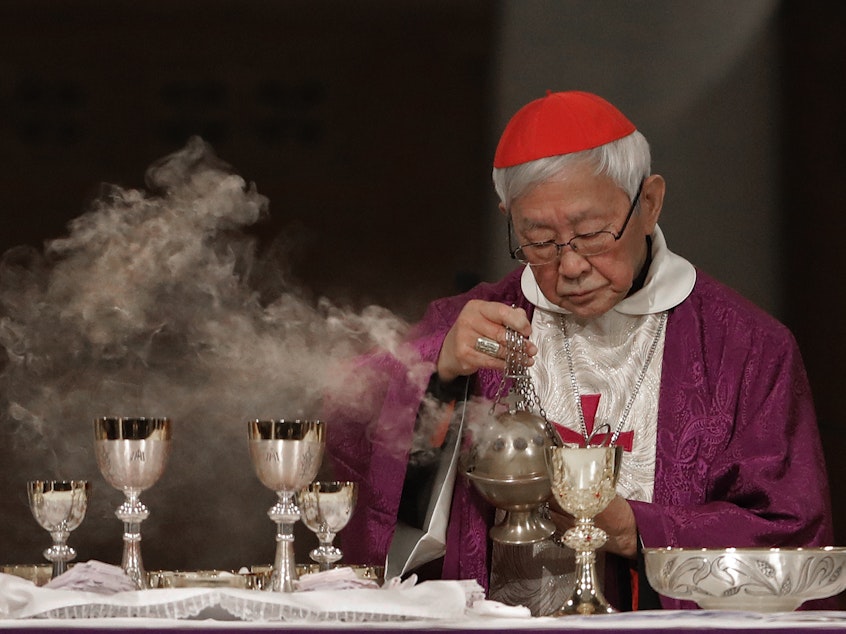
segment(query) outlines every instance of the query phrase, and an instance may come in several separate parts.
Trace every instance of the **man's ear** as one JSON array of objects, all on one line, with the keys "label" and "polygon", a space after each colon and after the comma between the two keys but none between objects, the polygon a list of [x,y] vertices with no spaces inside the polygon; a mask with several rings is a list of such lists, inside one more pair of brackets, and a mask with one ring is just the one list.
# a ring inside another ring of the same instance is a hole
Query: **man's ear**
[{"label": "man's ear", "polygon": [[647,177],[644,181],[639,204],[640,209],[639,213],[641,221],[647,235],[652,234],[656,225],[662,209],[666,187],[665,179],[659,175],[655,174]]}]

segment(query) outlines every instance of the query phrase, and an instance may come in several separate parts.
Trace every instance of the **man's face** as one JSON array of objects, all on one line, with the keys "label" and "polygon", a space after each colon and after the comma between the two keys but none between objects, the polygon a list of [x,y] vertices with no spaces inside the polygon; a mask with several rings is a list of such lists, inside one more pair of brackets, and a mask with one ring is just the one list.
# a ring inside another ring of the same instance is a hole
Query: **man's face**
[{"label": "man's face", "polygon": [[[538,286],[549,301],[580,317],[591,318],[604,314],[625,297],[646,259],[646,236],[652,233],[660,211],[664,189],[663,178],[651,175],[644,183],[639,206],[632,216],[622,236],[610,250],[599,255],[583,257],[567,246],[561,250],[560,258],[548,264],[532,267]],[[567,168],[556,178],[536,186],[512,203],[511,212],[514,231],[519,244],[552,240],[562,244],[577,235],[606,230],[616,234],[622,227],[631,204],[628,194],[606,176],[597,176],[592,165],[578,164]]]}]

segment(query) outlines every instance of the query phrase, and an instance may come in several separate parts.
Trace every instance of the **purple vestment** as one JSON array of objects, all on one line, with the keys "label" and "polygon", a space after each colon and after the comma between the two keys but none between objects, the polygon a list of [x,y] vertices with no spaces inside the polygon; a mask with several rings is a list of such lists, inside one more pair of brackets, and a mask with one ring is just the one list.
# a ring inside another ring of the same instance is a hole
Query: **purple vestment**
[{"label": "purple vestment", "polygon": [[[786,328],[757,307],[703,273],[697,272],[695,288],[681,304],[670,310],[666,328],[659,404],[654,495],[652,503],[630,501],[644,547],[823,546],[834,544],[827,478],[809,385],[795,340]],[[380,563],[385,560],[395,525],[408,455],[389,448],[410,446],[416,416],[426,385],[412,385],[399,363],[388,357],[371,360],[386,377],[374,398],[381,404],[371,420],[357,420],[347,412],[327,412],[331,425],[327,443],[337,478],[360,481],[361,492],[356,512],[342,536],[345,559],[351,563]],[[448,531],[443,578],[477,580],[486,588],[488,583],[489,546],[487,532],[494,513],[462,476],[457,477]],[[435,362],[446,334],[467,301],[475,298],[524,307],[531,318],[533,307],[522,294],[519,269],[494,284],[482,284],[465,294],[433,302],[410,340],[423,359]],[[474,393],[492,398],[501,379],[500,372],[481,370],[474,379]],[[663,606],[669,609],[697,606],[661,597]],[[606,587],[606,594],[613,604],[614,590]]]}]

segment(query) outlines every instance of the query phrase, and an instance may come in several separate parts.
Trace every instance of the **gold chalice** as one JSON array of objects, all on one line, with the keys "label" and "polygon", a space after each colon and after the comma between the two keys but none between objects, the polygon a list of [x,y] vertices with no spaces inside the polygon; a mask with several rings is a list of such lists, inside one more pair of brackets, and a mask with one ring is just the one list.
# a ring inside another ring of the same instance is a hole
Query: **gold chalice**
[{"label": "gold chalice", "polygon": [[548,460],[552,492],[560,507],[576,519],[576,524],[564,533],[564,543],[575,551],[576,569],[576,583],[571,596],[554,615],[577,614],[611,613],[616,611],[606,600],[599,586],[595,565],[596,557],[595,552],[607,541],[607,534],[594,524],[594,517],[607,507],[616,494],[616,485],[622,457],[622,447],[589,446],[585,447],[551,447],[548,451]]}]

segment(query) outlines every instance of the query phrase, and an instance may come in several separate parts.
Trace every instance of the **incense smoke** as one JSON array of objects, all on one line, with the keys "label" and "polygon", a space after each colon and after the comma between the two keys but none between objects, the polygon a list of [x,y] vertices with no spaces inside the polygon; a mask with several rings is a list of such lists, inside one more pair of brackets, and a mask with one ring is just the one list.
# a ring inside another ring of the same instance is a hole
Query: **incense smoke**
[{"label": "incense smoke", "polygon": [[195,137],[181,150],[153,164],[146,174],[146,191],[109,187],[87,212],[70,223],[68,236],[48,242],[43,253],[22,247],[7,251],[0,264],[0,345],[6,352],[0,373],[1,425],[12,433],[17,452],[33,455],[32,465],[18,468],[21,478],[87,477],[97,484],[93,515],[104,520],[113,542],[119,529],[112,512],[120,496],[101,482],[92,456],[92,421],[99,416],[167,416],[174,420],[174,451],[164,477],[145,497],[162,494],[178,500],[177,509],[153,508],[151,517],[171,515],[170,529],[195,521],[218,521],[228,513],[240,518],[252,513],[263,536],[271,531],[263,504],[256,504],[257,483],[246,453],[247,419],[312,417],[318,414],[322,397],[330,390],[336,403],[350,402],[350,407],[367,408],[368,374],[344,372],[347,360],[376,349],[401,357],[414,381],[426,382],[432,368],[404,355],[401,343],[408,325],[386,309],[375,306],[353,313],[324,300],[307,302],[292,284],[284,285],[273,298],[262,297],[251,282],[260,268],[255,241],[243,231],[267,213],[268,200],[221,161],[203,141]]}]

